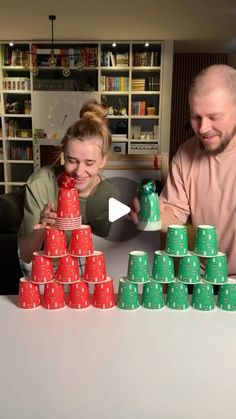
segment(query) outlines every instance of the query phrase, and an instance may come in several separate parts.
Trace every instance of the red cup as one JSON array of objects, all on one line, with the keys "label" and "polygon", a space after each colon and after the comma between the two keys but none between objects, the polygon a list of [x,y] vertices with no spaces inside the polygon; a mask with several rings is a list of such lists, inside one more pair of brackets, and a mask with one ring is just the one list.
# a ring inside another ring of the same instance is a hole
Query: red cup
[{"label": "red cup", "polygon": [[85,261],[84,276],[84,280],[87,282],[94,283],[101,282],[105,281],[107,277],[106,274],[106,270],[105,257],[104,252],[100,251],[94,251],[94,253],[90,256],[86,257]]},{"label": "red cup", "polygon": [[20,308],[27,309],[32,309],[37,307],[41,305],[39,286],[39,285],[34,284],[27,279],[26,277],[21,277],[23,278],[20,278],[19,288],[18,301],[18,305]]},{"label": "red cup", "polygon": [[40,284],[46,283],[52,281],[54,277],[54,272],[53,268],[52,259],[51,259],[47,257],[41,252],[35,252],[33,253],[32,262],[32,268],[30,281]]},{"label": "red cup", "polygon": [[71,255],[78,256],[76,257],[82,256],[86,256],[91,255],[94,253],[92,237],[91,228],[89,225],[81,225],[80,229],[73,230],[71,234],[70,251]]},{"label": "red cup", "polygon": [[91,302],[90,301],[89,288],[88,284],[83,281],[77,281],[79,282],[69,285],[68,301],[68,305],[70,308],[79,309],[86,308],[90,306]]},{"label": "red cup", "polygon": [[79,229],[82,223],[81,221],[82,219],[81,215],[80,217],[74,218],[61,218],[57,217],[56,220],[56,228],[58,228],[60,230],[74,230]]},{"label": "red cup", "polygon": [[108,276],[107,280],[101,283],[97,284],[94,285],[94,291],[92,303],[96,308],[104,309],[108,309],[114,307],[115,305],[115,301],[114,288],[113,279],[109,277]]},{"label": "red cup", "polygon": [[68,189],[60,188],[59,191],[58,195],[57,216],[60,218],[78,218],[80,215],[80,207],[79,202],[78,191],[75,189]]},{"label": "red cup", "polygon": [[63,284],[61,284],[56,282],[53,282],[45,284],[42,302],[42,306],[47,309],[59,309],[65,307],[65,295],[64,288]]},{"label": "red cup", "polygon": [[65,232],[61,230],[59,230],[54,227],[47,226],[45,229],[44,240],[44,248],[43,253],[45,256],[52,257],[60,257],[65,255],[68,253],[67,250],[66,239]]},{"label": "red cup", "polygon": [[74,257],[69,254],[67,255],[62,257],[58,259],[58,263],[56,273],[56,278],[57,282],[64,283],[68,283],[75,282],[79,280],[79,272],[78,261],[77,257]]}]

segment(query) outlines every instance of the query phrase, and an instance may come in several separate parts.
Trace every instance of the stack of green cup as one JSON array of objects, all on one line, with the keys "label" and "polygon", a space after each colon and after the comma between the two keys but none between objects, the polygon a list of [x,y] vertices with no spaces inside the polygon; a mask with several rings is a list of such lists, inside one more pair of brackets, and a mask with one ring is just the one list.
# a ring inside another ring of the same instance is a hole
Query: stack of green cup
[{"label": "stack of green cup", "polygon": [[228,278],[228,283],[225,284],[220,286],[219,289],[218,296],[217,305],[220,309],[230,311],[236,311],[236,281],[232,278]]},{"label": "stack of green cup", "polygon": [[172,257],[166,254],[165,252],[158,250],[159,251],[155,251],[153,264],[152,271],[152,279],[155,281],[162,283],[169,283],[174,281],[174,265]]},{"label": "stack of green cup", "polygon": [[134,283],[143,283],[148,282],[150,277],[149,274],[149,269],[148,256],[147,252],[143,251],[131,251],[129,254],[128,270],[127,277],[128,281],[130,281]]},{"label": "stack of green cup", "polygon": [[182,225],[169,225],[168,227],[166,241],[165,248],[165,252],[170,255],[173,256],[183,256],[187,254],[188,253],[188,249],[187,232],[186,226]]},{"label": "stack of green cup", "polygon": [[214,297],[214,292],[213,285],[208,283],[202,282],[198,284],[195,284],[193,288],[192,299],[192,307],[196,309],[206,311],[210,311],[214,309],[215,308]]},{"label": "stack of green cup", "polygon": [[140,307],[139,297],[138,290],[138,285],[130,282],[128,282],[126,278],[121,278],[119,282],[119,287],[118,294],[117,305],[120,309],[129,310],[134,310]]},{"label": "stack of green cup", "polygon": [[204,277],[207,282],[214,284],[219,284],[227,283],[228,281],[227,261],[226,254],[218,251],[218,255],[211,258],[208,258],[206,262],[205,272],[205,276]]},{"label": "stack of green cup", "polygon": [[215,226],[207,225],[198,225],[195,240],[194,251],[197,255],[205,257],[210,257],[214,256],[218,254],[218,248],[217,237],[216,228]]},{"label": "stack of green cup", "polygon": [[166,297],[166,305],[170,308],[178,310],[183,310],[189,308],[188,293],[188,289],[187,285],[182,283],[178,281],[168,284],[167,296]]},{"label": "stack of green cup", "polygon": [[164,302],[162,286],[161,284],[153,281],[151,281],[143,285],[142,301],[142,305],[144,308],[151,309],[160,309],[164,307]]},{"label": "stack of green cup", "polygon": [[199,283],[201,279],[200,266],[200,262],[198,256],[194,255],[194,254],[190,252],[185,256],[181,258],[180,258],[177,277],[182,282],[186,284],[194,284]]}]

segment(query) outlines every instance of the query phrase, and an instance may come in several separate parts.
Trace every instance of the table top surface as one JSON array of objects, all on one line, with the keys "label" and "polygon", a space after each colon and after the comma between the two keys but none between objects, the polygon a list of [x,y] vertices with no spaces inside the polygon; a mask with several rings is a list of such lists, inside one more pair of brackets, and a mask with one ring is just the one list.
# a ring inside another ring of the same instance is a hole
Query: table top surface
[{"label": "table top surface", "polygon": [[236,312],[226,312],[217,308],[210,312],[202,312],[191,308],[184,311],[172,310],[166,307],[160,310],[150,310],[142,308],[134,311],[125,311],[116,307],[109,310],[100,310],[93,307],[82,310],[76,310],[66,307],[60,310],[49,311],[41,307],[34,310],[25,310],[17,308],[17,296],[0,296],[0,326],[1,334],[0,357],[0,405],[1,417],[5,419],[46,419],[78,418],[115,419],[157,419],[202,419],[235,418],[236,350]]}]

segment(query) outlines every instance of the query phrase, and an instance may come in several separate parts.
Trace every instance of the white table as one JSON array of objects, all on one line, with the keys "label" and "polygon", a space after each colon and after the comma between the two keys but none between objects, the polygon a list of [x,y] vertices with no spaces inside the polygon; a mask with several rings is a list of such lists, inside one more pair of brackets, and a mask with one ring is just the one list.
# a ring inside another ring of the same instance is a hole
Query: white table
[{"label": "white table", "polygon": [[236,419],[236,313],[225,312],[217,309],[211,312],[202,312],[192,309],[185,311],[177,311],[166,308],[158,311],[149,310],[142,308],[132,312],[122,311],[116,307],[110,310],[100,310],[93,308],[82,310],[64,309],[56,311],[48,311],[42,308],[30,311],[19,309],[16,304],[16,297],[0,296],[0,326],[1,334],[0,357],[0,415],[2,419],[70,419],[75,418],[90,419],[173,419]]}]

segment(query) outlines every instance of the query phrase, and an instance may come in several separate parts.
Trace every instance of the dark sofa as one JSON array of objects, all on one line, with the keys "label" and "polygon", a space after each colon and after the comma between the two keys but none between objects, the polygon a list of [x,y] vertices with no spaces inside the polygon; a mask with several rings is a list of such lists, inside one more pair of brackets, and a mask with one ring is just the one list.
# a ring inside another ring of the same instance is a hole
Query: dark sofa
[{"label": "dark sofa", "polygon": [[18,290],[19,280],[22,275],[19,263],[17,251],[17,235],[19,226],[23,216],[23,207],[25,192],[25,188],[24,186],[17,190],[6,194],[0,194],[0,265],[1,269],[0,290],[0,294],[17,294]]}]

